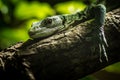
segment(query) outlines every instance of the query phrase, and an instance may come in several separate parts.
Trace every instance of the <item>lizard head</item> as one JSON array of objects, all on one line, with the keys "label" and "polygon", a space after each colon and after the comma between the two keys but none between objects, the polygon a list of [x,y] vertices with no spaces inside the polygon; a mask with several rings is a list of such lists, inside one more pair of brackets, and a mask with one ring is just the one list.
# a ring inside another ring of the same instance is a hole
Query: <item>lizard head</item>
[{"label": "lizard head", "polygon": [[58,31],[59,31],[59,29],[63,27],[63,21],[61,17],[59,16],[51,16],[53,17],[48,17],[40,21],[36,22],[35,22],[32,24],[30,29],[28,33],[30,37],[34,39],[35,38],[40,38],[49,36]]}]

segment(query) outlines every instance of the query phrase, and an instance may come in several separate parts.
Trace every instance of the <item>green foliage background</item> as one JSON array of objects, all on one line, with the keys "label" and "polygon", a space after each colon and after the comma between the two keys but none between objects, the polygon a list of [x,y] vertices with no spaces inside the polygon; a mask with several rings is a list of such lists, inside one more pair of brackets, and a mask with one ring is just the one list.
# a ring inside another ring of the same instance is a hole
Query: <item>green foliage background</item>
[{"label": "green foliage background", "polygon": [[[34,21],[38,21],[48,16],[56,15],[61,14],[67,14],[74,13],[74,12],[83,10],[86,6],[95,1],[96,0],[52,0],[54,1],[50,0],[0,0],[0,50],[10,46],[18,42],[22,41],[26,41],[28,38],[29,40],[28,31],[31,26],[31,25]],[[120,64],[116,64],[113,66],[107,67],[105,70],[109,72],[120,73],[120,68],[119,70]],[[98,80],[98,79],[94,77],[89,76],[79,80]],[[110,1],[107,5],[109,9],[115,8],[115,7],[119,5],[115,5],[109,7],[110,3],[109,5]]]}]

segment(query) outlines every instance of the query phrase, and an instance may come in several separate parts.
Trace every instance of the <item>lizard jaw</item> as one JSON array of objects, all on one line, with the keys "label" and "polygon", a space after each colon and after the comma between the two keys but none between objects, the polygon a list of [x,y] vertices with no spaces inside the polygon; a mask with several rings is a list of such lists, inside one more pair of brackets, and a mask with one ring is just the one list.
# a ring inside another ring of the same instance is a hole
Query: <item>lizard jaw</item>
[{"label": "lizard jaw", "polygon": [[43,27],[45,28],[40,28],[39,30],[35,31],[29,31],[28,33],[31,38],[35,39],[36,38],[40,38],[47,37],[53,34],[58,31],[58,30],[57,26],[56,28],[47,28]]}]

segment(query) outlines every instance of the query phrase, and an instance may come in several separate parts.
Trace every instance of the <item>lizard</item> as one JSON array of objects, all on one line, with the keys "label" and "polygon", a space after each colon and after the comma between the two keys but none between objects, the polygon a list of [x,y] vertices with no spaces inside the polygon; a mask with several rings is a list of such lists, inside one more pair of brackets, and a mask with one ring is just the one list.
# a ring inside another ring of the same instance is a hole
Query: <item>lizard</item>
[{"label": "lizard", "polygon": [[104,31],[105,13],[106,15],[106,7],[102,4],[97,3],[98,2],[100,1],[96,1],[96,2],[97,4],[93,4],[91,5],[86,8],[84,9],[86,10],[81,11],[71,14],[67,14],[59,15],[48,17],[40,21],[36,22],[34,22],[31,26],[30,31],[29,29],[28,33],[30,37],[30,38],[34,39],[43,38],[47,37],[60,32],[65,30],[69,28],[69,26],[73,24],[76,21],[85,21],[85,20],[93,18],[94,19],[94,23],[97,25],[94,25],[95,29],[95,33],[96,35],[94,39],[97,40],[98,44],[96,45],[99,45],[100,58],[100,62],[102,62],[101,56],[104,55],[104,56],[107,62],[108,60],[108,59],[106,51],[106,46],[108,46],[105,36]]}]

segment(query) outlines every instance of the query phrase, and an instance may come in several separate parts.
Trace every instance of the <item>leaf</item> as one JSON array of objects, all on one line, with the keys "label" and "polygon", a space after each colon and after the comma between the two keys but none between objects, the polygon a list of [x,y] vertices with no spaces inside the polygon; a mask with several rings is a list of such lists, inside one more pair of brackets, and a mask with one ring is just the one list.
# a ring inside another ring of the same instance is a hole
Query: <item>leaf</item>
[{"label": "leaf", "polygon": [[22,2],[18,4],[17,5],[14,12],[15,17],[21,19],[26,19],[34,17],[37,18],[43,18],[49,15],[53,15],[54,14],[54,10],[48,5],[50,4],[44,3],[40,3],[35,1],[33,2]]},{"label": "leaf", "polygon": [[66,14],[73,13],[74,12],[83,10],[86,6],[85,4],[79,1],[70,1],[68,2],[60,3],[56,5],[55,6],[56,11],[63,14],[64,13],[68,13]]}]

